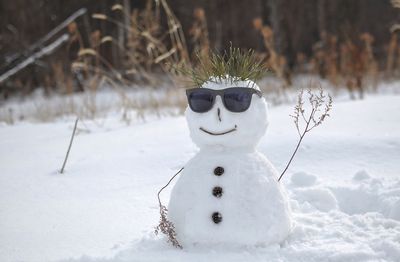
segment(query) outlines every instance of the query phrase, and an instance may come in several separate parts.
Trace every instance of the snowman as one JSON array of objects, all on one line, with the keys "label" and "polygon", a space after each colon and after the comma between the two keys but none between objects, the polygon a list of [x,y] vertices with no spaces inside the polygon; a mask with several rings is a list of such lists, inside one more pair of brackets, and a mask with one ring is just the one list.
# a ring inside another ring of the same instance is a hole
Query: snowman
[{"label": "snowman", "polygon": [[278,181],[278,173],[266,157],[257,151],[256,147],[262,137],[265,133],[268,125],[267,114],[267,105],[257,84],[250,80],[242,80],[236,77],[226,76],[226,77],[211,78],[199,87],[187,90],[188,106],[185,113],[190,132],[190,136],[199,149],[198,153],[187,163],[172,190],[168,210],[168,218],[174,225],[178,241],[184,246],[195,245],[220,245],[263,246],[280,243],[287,237],[291,229],[291,221],[290,210],[286,194]]}]

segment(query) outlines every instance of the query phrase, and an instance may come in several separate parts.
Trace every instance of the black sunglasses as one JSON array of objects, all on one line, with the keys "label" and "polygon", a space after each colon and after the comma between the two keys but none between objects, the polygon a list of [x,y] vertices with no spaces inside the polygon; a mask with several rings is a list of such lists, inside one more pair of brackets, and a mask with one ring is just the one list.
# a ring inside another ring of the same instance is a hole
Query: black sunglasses
[{"label": "black sunglasses", "polygon": [[212,109],[216,99],[216,96],[219,95],[222,99],[224,105],[226,109],[232,112],[243,112],[247,110],[250,106],[253,94],[258,95],[261,99],[262,93],[258,90],[252,88],[242,87],[232,87],[224,89],[221,90],[217,90],[205,88],[199,88],[187,89],[186,92],[189,106],[191,110],[197,113],[204,113]]}]

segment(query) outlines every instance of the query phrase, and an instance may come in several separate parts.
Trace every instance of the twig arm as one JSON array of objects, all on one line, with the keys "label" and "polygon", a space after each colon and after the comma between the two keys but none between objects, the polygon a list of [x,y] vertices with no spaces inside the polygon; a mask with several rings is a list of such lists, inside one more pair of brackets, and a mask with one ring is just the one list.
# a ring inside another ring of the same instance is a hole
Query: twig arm
[{"label": "twig arm", "polygon": [[160,195],[163,190],[167,187],[169,186],[169,185],[176,176],[181,173],[181,172],[184,168],[183,166],[175,175],[171,177],[171,178],[166,185],[161,188],[158,192],[157,196],[158,198],[159,205],[161,208],[162,204],[160,199]]},{"label": "twig arm", "polygon": [[[329,112],[332,107],[332,99],[330,95],[326,96],[323,91],[321,87],[319,89],[319,93],[317,94],[312,93],[311,89],[307,90],[309,104],[312,108],[307,120],[305,116],[304,104],[303,99],[303,90],[301,90],[298,96],[297,103],[294,109],[294,114],[290,115],[293,119],[297,132],[299,136],[299,140],[285,168],[279,177],[277,182],[279,182],[287,170],[295,156],[304,137],[306,133],[310,132],[311,130],[320,125],[321,125],[325,118],[329,116]],[[299,119],[303,120],[306,125],[304,129],[300,133]],[[321,112],[321,107],[325,104],[325,110]],[[317,112],[320,112],[317,120],[315,117]]]},{"label": "twig arm", "polygon": [[296,154],[301,143],[305,133],[303,133],[303,134],[300,138],[294,151],[292,154],[292,155],[285,168],[281,174],[278,179],[278,183],[279,182],[287,170],[291,163],[294,158],[295,154]]},{"label": "twig arm", "polygon": [[155,233],[156,235],[160,232],[164,234],[168,237],[168,241],[175,247],[180,248],[182,249],[182,245],[178,242],[177,235],[175,231],[175,227],[173,223],[172,222],[168,220],[168,210],[161,202],[160,195],[161,193],[171,182],[184,168],[183,167],[173,176],[172,176],[168,183],[159,190],[157,195],[159,204],[160,214],[160,220],[159,224],[155,229]]}]

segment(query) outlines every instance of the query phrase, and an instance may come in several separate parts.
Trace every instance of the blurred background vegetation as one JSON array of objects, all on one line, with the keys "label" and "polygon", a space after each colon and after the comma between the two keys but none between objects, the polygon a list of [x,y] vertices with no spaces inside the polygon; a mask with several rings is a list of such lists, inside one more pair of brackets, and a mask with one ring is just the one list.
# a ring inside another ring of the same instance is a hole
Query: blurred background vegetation
[{"label": "blurred background vegetation", "polygon": [[366,83],[374,88],[381,79],[394,79],[400,77],[400,45],[399,41],[400,23],[400,0],[247,0],[216,0],[212,1],[200,0],[71,0],[67,1],[55,0],[0,0],[0,97],[3,101],[16,94],[25,95],[38,88],[45,90],[45,94],[81,92],[87,90],[98,90],[103,84],[121,87],[140,85],[152,88],[176,85],[175,68],[182,65],[196,66],[196,53],[204,57],[211,51],[222,51],[230,46],[254,49],[266,65],[281,82],[280,86],[284,89],[293,85],[293,75],[312,74],[328,81],[334,86],[339,86],[362,94]]}]

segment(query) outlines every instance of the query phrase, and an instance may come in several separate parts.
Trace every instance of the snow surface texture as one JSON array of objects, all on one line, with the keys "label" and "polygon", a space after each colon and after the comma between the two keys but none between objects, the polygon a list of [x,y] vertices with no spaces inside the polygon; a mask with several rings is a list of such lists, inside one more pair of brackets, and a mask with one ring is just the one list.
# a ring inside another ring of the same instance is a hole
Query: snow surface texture
[{"label": "snow surface texture", "polygon": [[[279,243],[287,237],[291,229],[290,212],[288,204],[288,199],[279,182],[277,172],[270,162],[254,148],[265,133],[267,125],[267,106],[264,98],[253,95],[250,107],[245,112],[237,113],[230,112],[224,107],[221,97],[217,96],[213,108],[205,113],[196,113],[188,107],[186,111],[186,118],[189,126],[191,138],[199,146],[200,150],[185,166],[175,186],[172,191],[168,209],[170,219],[174,224],[179,242],[185,247],[195,244],[210,245],[262,245]],[[231,83],[230,79],[222,82],[207,82],[203,87],[216,90],[231,87],[254,88],[259,89],[257,85],[250,81],[245,82],[241,81]],[[223,220],[216,224],[212,216],[216,211]],[[217,176],[214,171],[217,167],[221,167],[225,170],[222,175]],[[202,130],[207,130],[213,133],[223,133],[230,129],[235,131],[221,135],[212,135]],[[219,188],[222,192],[213,196],[214,188]]]},{"label": "snow surface texture", "polygon": [[[180,251],[153,234],[153,228],[157,225],[159,217],[156,193],[198,150],[191,141],[184,117],[156,119],[127,126],[119,120],[119,115],[91,122],[79,122],[78,129],[64,175],[58,173],[64,158],[74,123],[74,119],[45,124],[21,122],[12,126],[0,125],[0,261],[80,261],[244,261],[400,261],[400,95],[373,95],[361,101],[336,101],[330,118],[306,138],[287,174],[282,181],[289,194],[294,224],[293,232],[282,244],[265,247],[230,248],[190,247]],[[293,109],[293,105],[284,105],[269,109],[270,124],[267,135],[260,140],[259,149],[279,170],[283,170],[297,140],[297,135],[289,115]],[[169,190],[162,193],[163,203],[168,203]]]}]

